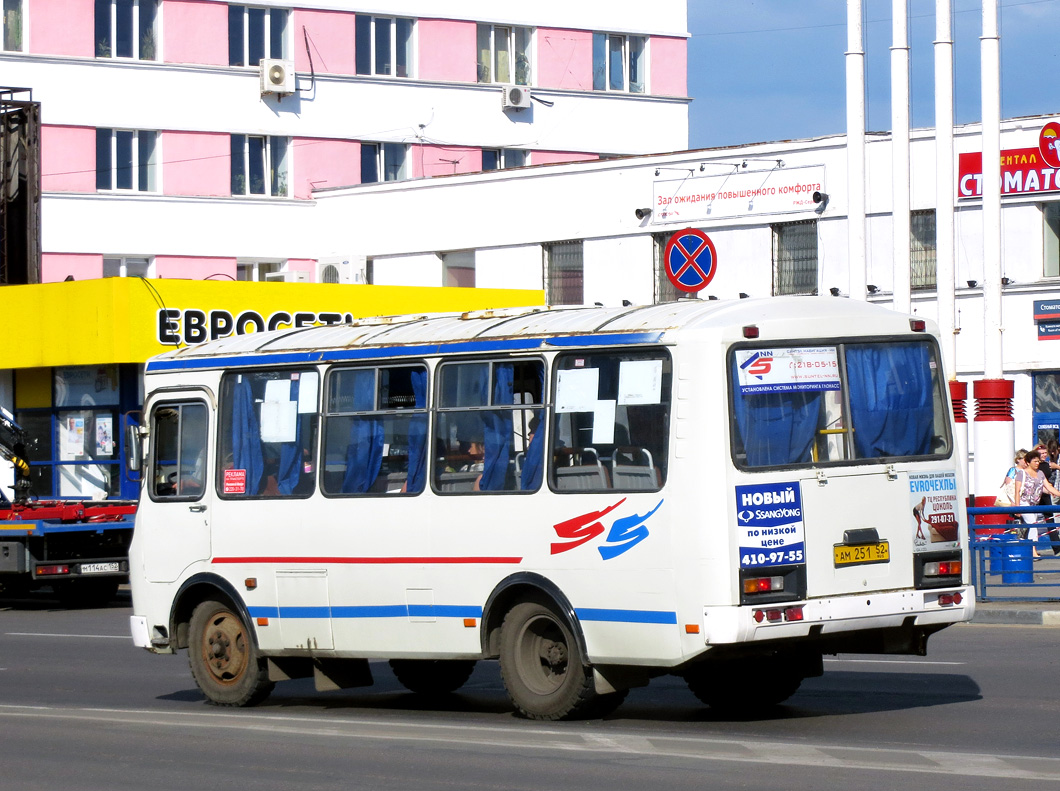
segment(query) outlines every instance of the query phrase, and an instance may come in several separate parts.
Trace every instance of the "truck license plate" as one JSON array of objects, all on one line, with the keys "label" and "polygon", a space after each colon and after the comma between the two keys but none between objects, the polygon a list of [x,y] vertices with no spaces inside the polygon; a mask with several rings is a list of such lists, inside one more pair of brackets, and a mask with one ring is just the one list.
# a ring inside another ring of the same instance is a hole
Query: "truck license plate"
[{"label": "truck license plate", "polygon": [[860,545],[834,545],[834,565],[837,567],[867,564],[885,563],[889,562],[889,544],[886,540],[877,543]]},{"label": "truck license plate", "polygon": [[80,569],[81,574],[119,573],[121,565],[117,562],[104,562],[102,563],[85,563],[81,564]]}]

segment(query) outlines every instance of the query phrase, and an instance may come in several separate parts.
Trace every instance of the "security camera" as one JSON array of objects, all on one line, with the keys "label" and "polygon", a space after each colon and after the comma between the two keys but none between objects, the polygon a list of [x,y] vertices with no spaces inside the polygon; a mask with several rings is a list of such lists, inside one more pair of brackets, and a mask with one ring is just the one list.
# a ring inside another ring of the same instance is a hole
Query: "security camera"
[{"label": "security camera", "polygon": [[638,220],[643,220],[646,218],[651,216],[653,210],[650,208],[639,208],[635,210],[635,215]]}]

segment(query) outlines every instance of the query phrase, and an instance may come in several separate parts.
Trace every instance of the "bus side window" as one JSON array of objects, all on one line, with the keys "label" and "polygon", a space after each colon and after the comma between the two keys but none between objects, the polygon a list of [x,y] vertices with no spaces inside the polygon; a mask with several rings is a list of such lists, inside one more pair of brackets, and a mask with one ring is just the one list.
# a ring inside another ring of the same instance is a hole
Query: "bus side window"
[{"label": "bus side window", "polygon": [[666,350],[656,350],[609,352],[571,352],[557,358],[554,390],[553,448],[550,483],[559,492],[611,489],[630,492],[659,490],[666,480],[670,408],[671,362]]},{"label": "bus side window", "polygon": [[423,490],[426,480],[427,434],[427,368],[419,365],[333,369],[328,379],[324,449],[324,469],[321,481],[323,491],[330,495],[416,494]]},{"label": "bus side window", "polygon": [[490,492],[536,491],[541,485],[543,467],[544,431],[536,431],[543,418],[544,367],[541,360],[504,360],[445,363],[439,369],[435,427],[433,484],[436,491],[443,494]]},{"label": "bus side window", "polygon": [[318,421],[318,390],[319,374],[313,370],[287,370],[228,373],[222,383],[219,428],[220,461],[217,479],[218,490],[223,497],[307,497],[314,491],[315,453]]},{"label": "bus side window", "polygon": [[158,406],[153,410],[151,431],[152,443],[151,493],[154,498],[176,498],[197,499],[202,496],[207,475],[207,433],[208,419],[206,406],[198,402],[185,403],[169,403]]}]

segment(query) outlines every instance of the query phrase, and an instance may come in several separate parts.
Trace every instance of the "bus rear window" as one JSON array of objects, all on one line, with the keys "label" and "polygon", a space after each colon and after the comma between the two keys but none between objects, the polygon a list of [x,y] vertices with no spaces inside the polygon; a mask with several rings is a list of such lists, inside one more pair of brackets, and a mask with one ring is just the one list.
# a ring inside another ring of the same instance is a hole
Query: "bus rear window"
[{"label": "bus rear window", "polygon": [[950,455],[951,442],[936,346],[928,341],[853,343],[819,346],[735,348],[730,359],[730,379],[734,459],[739,466],[757,468]]}]

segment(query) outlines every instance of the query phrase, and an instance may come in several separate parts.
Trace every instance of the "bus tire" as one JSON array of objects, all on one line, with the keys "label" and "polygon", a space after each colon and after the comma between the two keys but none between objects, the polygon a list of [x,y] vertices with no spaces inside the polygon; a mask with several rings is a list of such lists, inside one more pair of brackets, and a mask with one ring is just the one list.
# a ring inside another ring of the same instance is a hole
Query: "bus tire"
[{"label": "bus tire", "polygon": [[742,716],[760,713],[775,707],[789,698],[799,689],[804,676],[795,669],[789,668],[771,658],[758,658],[723,664],[704,663],[686,672],[685,679],[690,689],[699,700],[721,714]]},{"label": "bus tire", "polygon": [[542,720],[560,720],[586,710],[595,696],[592,673],[587,666],[571,627],[564,618],[547,605],[533,600],[516,604],[505,616],[501,630],[500,663],[502,678],[509,697],[518,712],[529,719]]},{"label": "bus tire", "polygon": [[411,692],[428,695],[440,695],[454,692],[464,685],[471,675],[476,665],[475,660],[427,660],[393,659],[388,662],[399,682]]},{"label": "bus tire", "polygon": [[189,662],[194,679],[210,703],[220,706],[247,706],[259,703],[269,696],[274,685],[269,680],[265,661],[261,658],[249,628],[229,604],[207,599],[195,607],[191,617],[189,629]]}]

